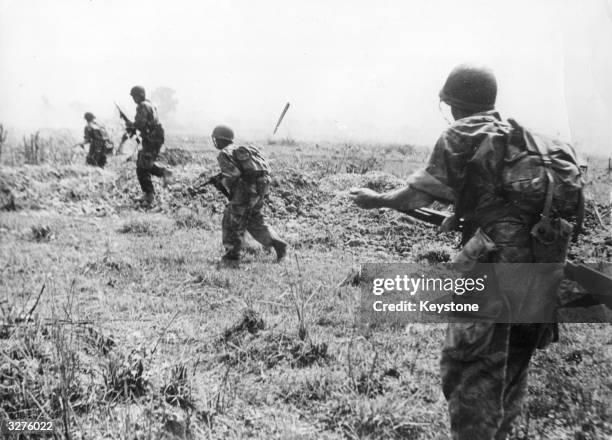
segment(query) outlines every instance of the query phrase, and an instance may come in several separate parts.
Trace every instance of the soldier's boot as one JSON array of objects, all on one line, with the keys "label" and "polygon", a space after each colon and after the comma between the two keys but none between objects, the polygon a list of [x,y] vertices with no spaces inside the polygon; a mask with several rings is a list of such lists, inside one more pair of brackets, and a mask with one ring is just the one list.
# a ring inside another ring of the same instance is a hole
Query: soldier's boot
[{"label": "soldier's boot", "polygon": [[274,239],[271,244],[274,249],[276,253],[277,259],[276,261],[279,262],[283,260],[286,255],[287,251],[288,244],[282,240],[278,239]]},{"label": "soldier's boot", "polygon": [[148,193],[144,193],[142,197],[141,197],[136,200],[140,205],[140,206],[144,208],[148,208],[152,207],[154,200],[154,193],[150,192],[146,192]]},{"label": "soldier's boot", "polygon": [[229,252],[224,255],[223,256],[220,261],[218,267],[237,268],[239,267],[239,257],[232,253]]},{"label": "soldier's boot", "polygon": [[167,169],[164,168],[162,172],[163,173],[162,177],[163,181],[163,186],[166,187],[172,183],[172,180],[173,174],[171,170]]}]

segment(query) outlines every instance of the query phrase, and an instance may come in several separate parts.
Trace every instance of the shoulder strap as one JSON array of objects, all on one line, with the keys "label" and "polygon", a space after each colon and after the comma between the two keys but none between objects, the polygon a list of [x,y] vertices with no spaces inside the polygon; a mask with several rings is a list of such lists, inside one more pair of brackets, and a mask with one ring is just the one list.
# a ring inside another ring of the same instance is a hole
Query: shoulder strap
[{"label": "shoulder strap", "polygon": [[530,133],[517,123],[516,120],[510,118],[508,121],[512,127],[512,131],[507,142],[516,145],[524,145],[528,152],[537,153],[540,157],[544,167],[547,181],[546,186],[546,191],[545,202],[542,210],[541,217],[544,218],[549,219],[553,201],[554,189],[554,179],[552,174],[551,159],[549,155],[533,137]]},{"label": "shoulder strap", "polygon": [[547,178],[547,182],[545,202],[541,216],[543,218],[549,218],[553,200],[554,188],[553,189],[554,179],[552,174],[551,159],[547,151],[544,151],[539,143],[534,140],[532,135],[528,132],[524,131],[527,146],[533,145],[540,156],[543,165],[545,169],[545,173]]}]

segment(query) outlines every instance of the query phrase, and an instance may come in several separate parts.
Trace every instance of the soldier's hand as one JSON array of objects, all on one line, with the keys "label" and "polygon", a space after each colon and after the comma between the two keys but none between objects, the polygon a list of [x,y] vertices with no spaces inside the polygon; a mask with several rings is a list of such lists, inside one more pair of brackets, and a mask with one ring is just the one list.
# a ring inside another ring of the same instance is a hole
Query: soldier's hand
[{"label": "soldier's hand", "polygon": [[459,224],[459,219],[454,215],[451,216],[446,218],[442,223],[438,229],[439,232],[450,232],[456,230],[456,229]]},{"label": "soldier's hand", "polygon": [[379,199],[380,195],[376,192],[370,189],[366,188],[354,188],[350,190],[349,197],[353,200],[355,204],[361,208],[366,209],[371,209],[380,207]]}]

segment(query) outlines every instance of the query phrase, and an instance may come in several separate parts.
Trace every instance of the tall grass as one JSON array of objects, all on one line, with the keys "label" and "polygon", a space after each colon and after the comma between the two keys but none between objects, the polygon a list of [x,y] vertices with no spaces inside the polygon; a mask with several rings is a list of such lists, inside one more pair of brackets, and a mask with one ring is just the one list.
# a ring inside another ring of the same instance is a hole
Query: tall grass
[{"label": "tall grass", "polygon": [[76,157],[75,148],[77,141],[72,134],[66,130],[39,130],[33,133],[22,136],[20,140],[8,141],[7,131],[0,123],[0,160],[5,164],[13,166],[25,164],[29,165],[50,164],[64,165],[73,163]]}]

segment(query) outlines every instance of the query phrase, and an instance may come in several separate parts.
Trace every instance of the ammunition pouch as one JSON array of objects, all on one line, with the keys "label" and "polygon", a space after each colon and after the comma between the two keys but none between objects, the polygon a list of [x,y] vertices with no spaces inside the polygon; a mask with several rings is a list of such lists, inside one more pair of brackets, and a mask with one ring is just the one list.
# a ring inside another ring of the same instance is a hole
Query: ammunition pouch
[{"label": "ammunition pouch", "polygon": [[[493,241],[481,228],[477,228],[473,236],[466,242],[461,251],[456,255],[451,264],[453,269],[467,276],[481,277],[488,278],[495,286],[495,274],[490,266],[478,264],[485,262],[490,254],[498,248]],[[480,295],[469,299],[470,303],[477,303],[479,306],[478,319],[495,320],[499,318],[507,308],[504,299],[495,294],[495,288],[486,295]],[[453,300],[459,304],[468,300],[466,297],[454,295]],[[465,313],[457,312],[455,316],[467,318],[476,318],[470,313]]]},{"label": "ammunition pouch", "polygon": [[475,233],[467,242],[463,247],[460,253],[456,255],[452,262],[452,265],[454,269],[460,272],[467,272],[471,270],[489,254],[495,250],[496,246],[492,239],[480,228],[478,228]]},{"label": "ammunition pouch", "polygon": [[558,218],[550,219],[542,217],[531,229],[532,243],[532,251],[534,255],[535,261],[543,263],[563,262],[565,259],[574,228],[570,222],[562,218]]}]

